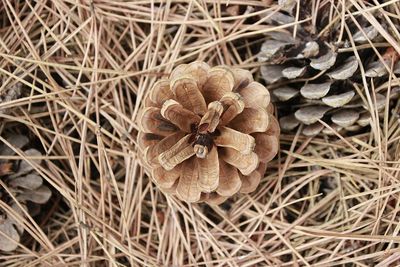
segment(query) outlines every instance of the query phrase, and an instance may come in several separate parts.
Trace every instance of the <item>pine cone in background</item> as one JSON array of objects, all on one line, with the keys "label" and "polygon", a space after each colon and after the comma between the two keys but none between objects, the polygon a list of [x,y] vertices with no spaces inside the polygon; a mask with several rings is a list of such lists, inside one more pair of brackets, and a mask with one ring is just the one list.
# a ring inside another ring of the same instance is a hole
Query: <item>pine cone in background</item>
[{"label": "pine cone in background", "polygon": [[272,113],[269,93],[264,86],[254,81],[250,72],[242,69],[224,66],[210,67],[201,61],[180,65],[174,69],[169,78],[158,81],[147,95],[139,123],[142,128],[138,142],[143,151],[147,166],[155,183],[165,192],[175,194],[181,199],[188,202],[206,201],[211,204],[219,204],[237,192],[248,193],[255,190],[266,170],[266,164],[277,154],[278,146],[279,126]]},{"label": "pine cone in background", "polygon": [[[277,102],[280,118],[279,122],[282,130],[289,131],[304,123],[303,134],[309,136],[316,135],[322,131],[326,134],[334,134],[317,121],[321,119],[337,131],[356,131],[370,124],[370,113],[366,105],[366,94],[358,59],[352,50],[349,37],[345,34],[346,40],[342,42],[337,42],[341,24],[338,23],[331,25],[329,20],[330,12],[330,6],[328,2],[323,6],[319,7],[315,26],[310,21],[297,25],[296,38],[293,38],[293,33],[285,30],[269,33],[268,38],[263,44],[258,55],[259,61],[267,63],[261,67],[261,73],[271,92],[273,102]],[[398,60],[397,56],[385,59],[386,67],[379,59],[371,48],[357,50],[364,68],[369,91],[376,90],[376,107],[382,111],[386,101],[386,92],[379,92],[380,88],[388,79],[387,66],[390,70],[392,60]],[[367,44],[368,40],[375,41],[380,40],[380,36],[374,26],[369,26],[361,19],[362,30],[358,30],[355,24],[348,21],[351,37],[356,45]],[[283,10],[274,14],[269,18],[268,23],[280,25],[294,22],[296,14],[295,1],[279,1]],[[311,17],[311,4],[303,3],[300,7],[300,21]],[[393,88],[390,97],[394,98],[399,92],[398,88]],[[400,66],[397,62],[394,69],[396,74],[400,74]]]},{"label": "pine cone in background", "polygon": [[[0,160],[0,176],[5,188],[2,186],[0,193],[0,199],[7,205],[10,210],[0,209],[0,232],[2,232],[12,239],[16,241],[16,243],[4,236],[0,234],[0,250],[5,251],[11,251],[15,250],[22,234],[24,229],[21,224],[16,221],[10,214],[17,214],[22,217],[25,217],[24,211],[19,207],[21,207],[32,216],[36,216],[39,211],[40,205],[46,203],[49,199],[51,195],[51,191],[47,186],[43,185],[43,180],[30,164],[26,161],[22,160],[14,161],[3,159],[7,156],[13,156],[17,153],[5,144],[0,144],[0,155],[3,157]],[[16,149],[23,149],[23,153],[27,157],[37,157],[42,155],[37,149],[24,149],[29,143],[28,137],[21,135],[13,135],[6,139],[11,146]],[[41,159],[30,159],[30,160],[40,165]],[[13,198],[17,200],[19,204],[16,203]],[[8,194],[11,193],[13,197]]]}]

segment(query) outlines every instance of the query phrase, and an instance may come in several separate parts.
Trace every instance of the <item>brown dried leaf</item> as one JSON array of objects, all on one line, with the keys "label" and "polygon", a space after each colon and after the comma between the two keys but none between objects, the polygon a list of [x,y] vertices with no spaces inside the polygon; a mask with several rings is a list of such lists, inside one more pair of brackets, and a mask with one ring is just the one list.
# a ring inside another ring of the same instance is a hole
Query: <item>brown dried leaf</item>
[{"label": "brown dried leaf", "polygon": [[215,137],[214,142],[217,146],[233,148],[243,154],[248,154],[250,153],[254,150],[255,142],[254,138],[251,136],[232,129],[227,127],[221,127],[220,129],[219,127],[220,133],[220,134]]},{"label": "brown dried leaf", "polygon": [[268,90],[261,84],[257,82],[252,82],[244,88],[238,91],[239,93],[242,97],[245,104],[245,107],[256,107],[267,108],[270,102],[270,95]]},{"label": "brown dried leaf", "polygon": [[301,95],[306,98],[309,99],[319,99],[327,95],[329,91],[332,84],[332,82],[328,82],[330,81],[324,83],[318,84],[309,83],[304,85],[300,90]]},{"label": "brown dried leaf", "polygon": [[168,136],[176,132],[177,128],[172,124],[164,120],[162,116],[161,117],[160,109],[155,107],[148,107],[143,110],[143,111],[140,117],[139,123],[141,127],[143,132],[147,133],[151,133],[162,136]]},{"label": "brown dried leaf", "polygon": [[242,113],[235,117],[228,125],[228,127],[232,128],[238,131],[243,133],[248,134],[256,132],[264,132],[268,129],[269,121],[269,116],[266,110],[261,108],[255,109],[249,108],[245,108]]},{"label": "brown dried leaf", "polygon": [[335,64],[337,56],[337,53],[332,50],[329,50],[325,55],[319,56],[321,57],[311,59],[310,66],[318,70],[326,70],[333,66]]},{"label": "brown dried leaf", "polygon": [[353,110],[341,110],[339,111],[334,113],[331,118],[332,122],[342,127],[347,127],[352,125],[357,121],[359,117],[359,113]]},{"label": "brown dried leaf", "polygon": [[208,73],[207,80],[204,85],[202,92],[207,103],[214,101],[218,101],[227,93],[232,91],[234,87],[235,83],[234,77],[233,73],[229,69],[222,66],[217,66],[219,67],[214,67],[210,69]]},{"label": "brown dried leaf", "polygon": [[199,115],[203,115],[207,110],[207,106],[203,96],[198,87],[196,80],[190,76],[182,76],[175,79],[171,81],[171,87],[177,101],[185,108]]},{"label": "brown dried leaf", "polygon": [[226,148],[220,148],[221,154],[221,159],[225,161],[227,163],[237,168],[244,175],[248,175],[256,169],[259,163],[257,154],[253,152],[249,154],[245,155],[241,153],[234,149],[225,147]]},{"label": "brown dried leaf", "polygon": [[265,133],[255,133],[251,135],[255,138],[255,143],[256,143],[254,152],[256,153],[258,157],[261,162],[268,162],[270,161],[277,155],[279,147],[279,141],[277,137],[275,136],[271,136]]},{"label": "brown dried leaf", "polygon": [[169,121],[179,128],[182,131],[189,133],[192,131],[193,125],[196,125],[200,122],[201,118],[197,115],[190,111],[186,109],[179,103],[174,100],[170,99],[165,101],[161,109],[161,113],[162,117]]},{"label": "brown dried leaf", "polygon": [[214,191],[218,187],[219,181],[219,165],[218,152],[217,147],[213,146],[209,152],[206,158],[202,159],[203,158],[196,158],[197,162],[199,176],[198,181],[198,185],[202,192],[210,192]]},{"label": "brown dried leaf", "polygon": [[158,156],[158,160],[160,164],[163,168],[167,170],[171,170],[176,166],[181,163],[193,156],[195,153],[191,141],[190,143],[191,135],[186,135],[186,136],[179,140],[177,143],[167,150],[163,152]]},{"label": "brown dried leaf", "polygon": [[195,158],[191,158],[182,163],[182,168],[180,178],[176,189],[176,193],[179,198],[184,201],[192,203],[193,202],[199,201],[201,192],[198,186],[198,172]]},{"label": "brown dried leaf", "polygon": [[241,186],[241,182],[240,177],[236,169],[223,161],[220,161],[219,164],[220,168],[219,175],[219,184],[217,189],[216,192],[222,196],[227,197],[229,197],[233,195],[238,192]]},{"label": "brown dried leaf", "polygon": [[329,107],[319,106],[307,106],[309,107],[305,107],[301,108],[295,112],[295,115],[296,119],[307,125],[313,124],[323,117],[326,112],[330,109]]},{"label": "brown dried leaf", "polygon": [[295,97],[299,94],[299,90],[286,86],[285,87],[281,87],[274,90],[272,93],[275,96],[280,100],[278,101],[283,101],[281,102],[287,101]]},{"label": "brown dried leaf", "polygon": [[355,56],[350,56],[345,62],[345,63],[334,70],[328,73],[327,75],[333,79],[338,80],[344,80],[349,78],[353,76],[353,74],[357,71],[358,67],[358,62]]}]

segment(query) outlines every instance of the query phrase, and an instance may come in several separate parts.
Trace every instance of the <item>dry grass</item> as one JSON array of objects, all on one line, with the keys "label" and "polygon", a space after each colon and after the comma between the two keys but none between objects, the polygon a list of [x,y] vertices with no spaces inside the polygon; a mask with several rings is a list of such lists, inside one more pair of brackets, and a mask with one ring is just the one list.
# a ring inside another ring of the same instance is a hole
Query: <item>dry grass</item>
[{"label": "dry grass", "polygon": [[[79,1],[65,0],[42,1],[0,0],[0,73],[24,84],[25,95],[16,101],[0,104],[1,107],[15,107],[10,115],[1,114],[3,133],[22,132],[30,136],[45,155],[44,164],[35,167],[52,187],[54,194],[40,216],[23,220],[25,235],[19,248],[15,252],[0,254],[0,266],[335,266],[398,266],[400,259],[399,234],[400,226],[400,144],[400,101],[394,106],[387,106],[384,118],[374,117],[372,130],[352,137],[306,139],[298,135],[281,135],[281,152],[270,166],[257,191],[250,195],[240,195],[220,206],[188,205],[162,194],[148,178],[141,167],[135,139],[138,127],[135,121],[143,96],[158,78],[166,75],[178,64],[202,59],[210,64],[238,65],[250,70],[259,78],[259,67],[255,55],[265,33],[277,29],[265,24],[266,16],[279,8],[268,1],[221,0],[165,1],[150,0],[124,1],[86,0]],[[378,29],[385,40],[378,44],[369,43],[369,47],[392,47],[400,53],[399,34],[400,5],[398,1],[354,0],[346,1],[318,1],[313,4],[333,4],[333,19],[346,26],[346,21],[362,16]],[[228,15],[226,5],[245,4],[238,15]],[[374,112],[374,90],[368,87],[366,95],[370,110]],[[400,84],[396,76],[392,74],[384,88],[391,88]],[[383,28],[376,19],[377,13],[388,21],[389,29]]]}]

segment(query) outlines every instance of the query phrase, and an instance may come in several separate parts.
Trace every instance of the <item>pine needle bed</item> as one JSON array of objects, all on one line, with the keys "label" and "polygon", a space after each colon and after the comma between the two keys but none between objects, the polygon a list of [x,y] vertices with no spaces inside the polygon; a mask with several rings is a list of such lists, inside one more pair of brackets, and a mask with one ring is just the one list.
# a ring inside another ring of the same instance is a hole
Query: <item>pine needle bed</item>
[{"label": "pine needle bed", "polygon": [[[249,70],[257,81],[263,82],[257,56],[267,33],[301,25],[300,19],[283,26],[275,26],[267,23],[269,16],[280,9],[276,1],[210,0],[184,1],[139,0],[135,1],[74,1],[64,0],[42,1],[0,0],[0,76],[15,84],[20,82],[22,93],[18,99],[0,103],[0,108],[8,111],[0,113],[1,144],[7,140],[3,136],[20,134],[28,137],[32,146],[40,151],[42,156],[29,157],[20,152],[9,160],[28,160],[52,192],[51,198],[35,216],[14,216],[24,230],[17,248],[11,252],[0,252],[0,266],[359,266],[398,266],[400,261],[399,215],[400,209],[400,100],[388,98],[381,116],[376,111],[376,88],[359,88],[367,91],[371,125],[353,133],[338,133],[308,137],[302,135],[302,126],[293,132],[283,132],[280,137],[280,149],[276,158],[271,162],[256,191],[250,194],[240,194],[217,206],[202,204],[187,204],[174,197],[165,196],[150,179],[141,164],[137,141],[138,129],[137,116],[146,92],[159,78],[167,76],[176,65],[200,60],[212,65],[226,64]],[[331,20],[345,25],[352,18],[361,18],[376,29],[382,37],[380,41],[349,47],[345,52],[368,48],[379,58],[389,46],[395,54],[400,52],[400,3],[396,1],[301,1],[317,9],[323,5],[330,5],[332,12]],[[387,92],[399,87],[399,80],[392,70],[378,91]],[[2,197],[0,207],[2,214],[10,208]],[[384,27],[377,21],[378,17],[388,25]],[[33,164],[36,158],[41,158],[42,164]],[[0,192],[7,192],[2,182]],[[323,121],[324,128],[331,127]]]}]

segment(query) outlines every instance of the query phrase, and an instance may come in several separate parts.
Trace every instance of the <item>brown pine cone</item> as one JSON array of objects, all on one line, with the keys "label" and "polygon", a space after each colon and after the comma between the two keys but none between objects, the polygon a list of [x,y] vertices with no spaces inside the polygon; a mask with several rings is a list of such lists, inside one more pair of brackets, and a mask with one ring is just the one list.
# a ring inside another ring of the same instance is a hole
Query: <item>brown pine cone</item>
[{"label": "brown pine cone", "polygon": [[[14,196],[11,197],[7,191],[1,188],[0,193],[1,200],[7,204],[10,209],[21,217],[25,217],[25,213],[15,201],[13,197],[18,201],[22,208],[32,216],[35,216],[41,204],[45,204],[49,199],[51,195],[51,191],[47,186],[43,185],[43,180],[40,176],[28,162],[23,160],[15,161],[9,161],[4,159],[0,159],[0,178],[6,186],[8,191]],[[9,211],[0,209],[0,231],[6,234],[10,238],[17,242],[15,243],[0,234],[0,250],[5,251],[14,251],[17,247],[16,243],[20,242],[20,237],[24,230],[21,224],[16,221],[13,217],[9,215]],[[12,135],[5,140],[15,149],[21,149],[27,146],[29,142],[28,138],[22,135]],[[12,156],[16,154],[13,149],[5,144],[0,144],[0,156]],[[35,149],[27,149],[22,152],[28,157],[34,157],[41,156],[41,153]],[[40,164],[40,159],[30,159],[35,163]],[[30,203],[30,209],[28,209],[28,200]]]},{"label": "brown pine cone", "polygon": [[272,113],[269,94],[265,87],[254,81],[250,72],[242,69],[224,66],[210,67],[204,62],[192,62],[194,63],[180,65],[174,69],[169,78],[158,81],[147,95],[139,123],[142,129],[139,135],[138,142],[143,151],[146,164],[156,185],[165,192],[175,194],[182,200],[189,202],[203,201],[218,205],[237,192],[248,193],[255,190],[266,170],[266,164],[277,154],[278,146],[279,126]]},{"label": "brown pine cone", "polygon": [[[386,66],[380,61],[372,48],[358,50],[360,62],[350,47],[350,36],[356,45],[366,44],[370,41],[378,41],[382,38],[374,26],[368,26],[366,21],[360,20],[361,30],[349,20],[348,25],[352,36],[345,35],[343,42],[338,42],[341,23],[331,24],[329,19],[330,4],[321,5],[318,10],[316,25],[306,22],[298,25],[296,38],[293,38],[293,33],[285,30],[269,33],[267,39],[262,46],[257,58],[266,64],[261,67],[261,73],[271,92],[272,100],[276,102],[281,117],[279,121],[282,130],[291,131],[304,123],[303,134],[310,136],[315,135],[322,131],[327,134],[334,134],[331,130],[320,124],[317,120],[322,120],[337,131],[356,131],[370,124],[370,114],[368,107],[366,90],[370,92],[375,89],[376,101],[375,107],[380,110],[384,108],[386,101],[386,93],[380,88],[388,79],[387,69],[390,68],[392,60],[396,61],[398,57],[389,58],[385,60]],[[295,21],[296,10],[295,5],[297,1],[283,0],[279,3],[287,11],[275,13],[268,23],[283,24]],[[311,17],[311,5],[305,4],[300,7],[300,21]],[[398,96],[399,88],[392,88],[390,99]],[[359,63],[363,65],[367,79],[363,79]],[[400,67],[397,63],[394,69],[394,73],[400,73]]]}]

